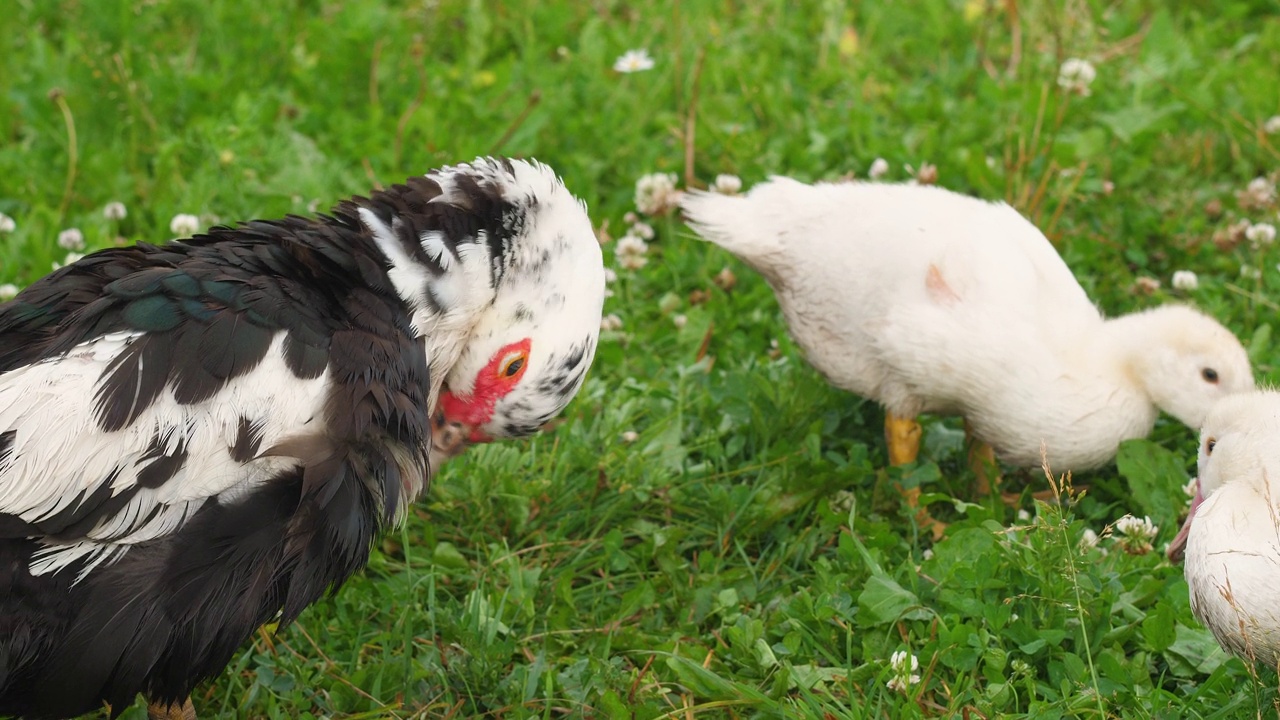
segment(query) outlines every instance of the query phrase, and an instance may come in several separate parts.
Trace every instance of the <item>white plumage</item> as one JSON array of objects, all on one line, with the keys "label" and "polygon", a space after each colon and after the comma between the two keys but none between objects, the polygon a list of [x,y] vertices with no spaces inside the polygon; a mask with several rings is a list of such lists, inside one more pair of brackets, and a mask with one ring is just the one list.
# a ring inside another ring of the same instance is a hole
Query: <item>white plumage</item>
[{"label": "white plumage", "polygon": [[1249,363],[1240,342],[1216,321],[1187,307],[1169,306],[1106,321],[1041,232],[1011,208],[931,187],[869,183],[807,184],[776,177],[741,197],[693,192],[682,203],[694,229],[756,268],[773,286],[792,334],[812,364],[837,386],[880,402],[891,415],[909,419],[924,411],[964,415],[978,438],[991,444],[1002,460],[1018,465],[1040,465],[1042,441],[1056,470],[1087,469],[1110,461],[1122,440],[1148,434],[1161,407],[1190,426],[1197,426],[1217,398],[1254,387]]},{"label": "white plumage", "polygon": [[[288,370],[282,354],[285,332],[278,333],[262,362],[250,372],[228,381],[211,399],[195,404],[179,404],[168,389],[127,427],[110,432],[100,428],[92,401],[112,361],[144,334],[120,332],[84,343],[65,355],[0,374],[0,427],[15,431],[11,451],[0,460],[0,511],[36,523],[75,507],[110,477],[112,497],[139,485],[139,475],[155,458],[147,454],[158,436],[167,455],[186,454],[186,462],[160,487],[140,489],[123,507],[88,530],[83,538],[66,544],[47,538],[32,567],[33,575],[53,572],[82,557],[100,561],[129,546],[169,534],[212,496],[228,502],[298,460],[288,457],[259,457],[244,465],[226,452],[235,443],[241,418],[250,418],[259,429],[263,450],[287,437],[299,435],[322,410],[327,388],[327,373],[312,379],[300,379]],[[80,572],[92,571],[95,561]]]},{"label": "white plumage", "polygon": [[1210,413],[1201,432],[1198,462],[1198,491],[1186,524],[1168,550],[1175,561],[1185,553],[1185,573],[1193,612],[1214,634],[1222,646],[1234,654],[1274,666],[1280,659],[1280,426],[1280,393],[1272,391],[1243,394],[1222,400]]}]

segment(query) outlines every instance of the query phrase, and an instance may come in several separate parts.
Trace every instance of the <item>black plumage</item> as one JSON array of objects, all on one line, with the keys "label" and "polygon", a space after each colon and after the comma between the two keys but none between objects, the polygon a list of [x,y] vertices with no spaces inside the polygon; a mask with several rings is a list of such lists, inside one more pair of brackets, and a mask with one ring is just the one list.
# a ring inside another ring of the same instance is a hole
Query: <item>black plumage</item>
[{"label": "black plumage", "polygon": [[[364,565],[377,532],[396,515],[407,489],[424,487],[431,428],[427,404],[430,382],[423,340],[414,336],[411,308],[388,277],[389,263],[358,213],[366,209],[393,230],[404,251],[435,276],[445,272],[440,262],[423,251],[420,237],[436,231],[455,256],[461,243],[480,242],[501,258],[523,217],[494,187],[462,174],[446,202],[434,202],[442,188],[429,176],[340,204],[331,216],[251,222],[160,246],[142,245],[97,252],[33,284],[0,308],[0,377],[113,333],[130,339],[105,369],[91,406],[101,431],[117,431],[133,425],[168,390],[179,405],[204,403],[260,365],[281,332],[284,364],[300,381],[328,375],[323,410],[312,431],[266,448],[260,418],[241,416],[225,452],[237,464],[275,457],[297,459],[244,494],[206,500],[172,532],[141,542],[78,577],[84,558],[57,572],[32,574],[32,557],[45,543],[82,543],[97,524],[114,517],[140,493],[166,487],[191,462],[186,445],[159,432],[148,447],[134,485],[113,495],[108,476],[59,511],[36,522],[0,512],[0,714],[37,718],[67,718],[109,705],[118,713],[141,692],[154,702],[181,702],[198,682],[219,672],[258,626],[275,618],[286,626],[309,604],[336,588]],[[0,432],[0,461],[14,451],[14,432]],[[140,527],[154,517],[158,506],[125,529]],[[493,281],[500,279],[505,264],[492,262]]]}]

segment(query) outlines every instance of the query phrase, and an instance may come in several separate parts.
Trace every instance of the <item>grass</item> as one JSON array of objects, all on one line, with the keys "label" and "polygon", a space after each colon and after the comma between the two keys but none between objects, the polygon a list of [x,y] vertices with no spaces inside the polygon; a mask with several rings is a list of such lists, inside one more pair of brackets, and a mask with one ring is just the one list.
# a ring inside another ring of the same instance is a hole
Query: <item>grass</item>
[{"label": "grass", "polygon": [[[18,227],[0,240],[0,283],[30,283],[63,258],[58,231],[79,227],[93,250],[119,242],[167,240],[173,215],[193,212],[206,224],[305,211],[436,166],[492,152],[535,156],[557,167],[608,236],[622,235],[638,176],[660,170],[700,183],[734,172],[749,185],[777,172],[811,180],[865,172],[876,157],[889,159],[893,181],[930,162],[945,187],[1012,202],[1048,231],[1090,295],[1111,315],[1178,299],[1210,311],[1245,339],[1262,382],[1275,382],[1276,251],[1233,242],[1228,228],[1240,219],[1275,222],[1276,206],[1250,207],[1236,196],[1252,180],[1280,169],[1280,141],[1262,123],[1280,112],[1274,69],[1280,43],[1276,1],[1163,4],[1143,2],[863,2],[756,0],[550,3],[540,0],[397,2],[14,1],[0,45],[0,208]],[[1239,718],[1276,715],[1276,673],[1227,658],[1191,615],[1182,572],[1157,553],[1128,554],[1110,537],[1091,550],[1079,542],[1128,512],[1153,517],[1161,549],[1175,533],[1195,455],[1194,432],[1164,418],[1149,441],[1127,443],[1116,466],[1074,480],[1091,488],[1064,509],[1025,502],[1028,520],[1001,506],[945,503],[971,484],[954,419],[928,418],[920,463],[887,471],[879,408],[825,385],[793,347],[768,287],[752,271],[663,216],[646,267],[620,273],[607,309],[624,323],[605,336],[591,378],[557,430],[526,443],[478,448],[446,469],[405,527],[385,539],[366,572],[277,636],[265,632],[195,698],[205,717],[296,718],[704,718],[1119,717]],[[947,540],[929,547],[892,490],[895,481],[921,484],[953,522]],[[1054,83],[1061,61],[1089,57],[1099,69],[1089,97],[1066,95]],[[920,682],[894,692],[889,657],[901,649],[918,657]],[[625,76],[610,70],[616,56],[647,46],[657,67]],[[1199,290],[1173,291],[1168,279],[1179,268],[1199,273]],[[109,222],[100,211],[108,201],[124,201],[129,217]],[[1013,473],[1013,482],[1044,490],[1043,476]],[[1135,289],[1142,277],[1163,281],[1153,293]]]}]

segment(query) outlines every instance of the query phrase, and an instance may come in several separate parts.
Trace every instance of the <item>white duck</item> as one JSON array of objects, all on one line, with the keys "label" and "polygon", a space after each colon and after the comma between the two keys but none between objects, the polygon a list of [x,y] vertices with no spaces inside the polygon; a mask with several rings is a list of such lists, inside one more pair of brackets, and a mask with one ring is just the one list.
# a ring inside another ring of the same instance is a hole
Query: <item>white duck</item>
[{"label": "white duck", "polygon": [[1040,466],[1042,441],[1055,470],[1083,470],[1109,463],[1123,440],[1148,434],[1161,408],[1191,427],[1199,426],[1214,401],[1228,394],[1254,388],[1248,357],[1236,337],[1216,321],[1188,307],[1172,305],[1107,320],[1099,313],[1044,235],[1009,206],[976,199],[933,187],[871,183],[807,184],[777,176],[742,197],[696,192],[685,197],[682,206],[695,230],[756,268],[773,287],[793,336],[813,366],[836,385],[884,405],[891,463],[914,461],[920,434],[913,418],[923,412],[960,414],[973,437],[991,445],[1001,460],[1019,466]]},{"label": "white duck", "polygon": [[1199,449],[1197,493],[1185,524],[1169,548],[1169,557],[1176,561],[1185,557],[1185,571],[1193,614],[1211,630],[1224,649],[1244,658],[1275,666],[1280,659],[1280,445],[1280,393],[1269,391],[1243,394],[1224,399],[1210,413],[1202,429]]}]

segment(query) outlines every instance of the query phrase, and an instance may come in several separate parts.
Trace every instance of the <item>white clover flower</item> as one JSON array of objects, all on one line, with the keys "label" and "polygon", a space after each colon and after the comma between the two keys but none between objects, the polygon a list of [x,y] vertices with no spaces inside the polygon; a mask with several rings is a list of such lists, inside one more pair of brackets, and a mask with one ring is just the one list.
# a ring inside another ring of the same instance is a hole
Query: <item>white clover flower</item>
[{"label": "white clover flower", "polygon": [[18,294],[19,289],[15,284],[7,283],[0,286],[0,302],[10,300]]},{"label": "white clover flower", "polygon": [[888,688],[905,694],[909,687],[919,683],[921,678],[916,672],[919,667],[919,662],[917,657],[905,651],[896,651],[891,655],[890,666],[895,675],[886,684]]},{"label": "white clover flower", "polygon": [[200,225],[198,217],[191,214],[182,213],[174,216],[171,221],[169,226],[172,233],[180,237],[188,237],[192,235],[199,229]]},{"label": "white clover flower", "polygon": [[887,174],[890,168],[889,164],[883,157],[877,157],[872,163],[867,174],[871,180],[877,180]]},{"label": "white clover flower", "polygon": [[1115,526],[1116,531],[1122,535],[1147,539],[1153,539],[1158,533],[1158,528],[1152,522],[1149,517],[1138,518],[1128,513],[1116,521]]},{"label": "white clover flower", "polygon": [[652,226],[647,223],[637,221],[632,225],[627,235],[633,235],[647,241],[654,238],[655,232]]},{"label": "white clover flower", "polygon": [[1198,488],[1198,480],[1195,476],[1189,479],[1188,483],[1183,486],[1184,493],[1190,498],[1194,498]]},{"label": "white clover flower", "polygon": [[1134,291],[1148,295],[1155,293],[1161,286],[1160,280],[1147,276],[1141,276],[1135,279],[1134,286]]},{"label": "white clover flower", "polygon": [[856,497],[852,492],[845,490],[838,490],[830,498],[829,503],[832,511],[837,513],[844,514],[848,513],[856,504]]},{"label": "white clover flower", "polygon": [[1031,514],[1025,509],[1019,509],[1016,514],[1017,520],[1021,522],[1027,522],[1031,520]]},{"label": "white clover flower", "polygon": [[684,328],[687,324],[688,319],[686,315],[682,314],[676,314],[672,319],[675,326],[678,330]]},{"label": "white clover flower", "polygon": [[1099,536],[1095,531],[1089,528],[1085,528],[1081,535],[1080,545],[1081,549],[1088,549],[1096,547],[1099,541]]},{"label": "white clover flower", "polygon": [[639,218],[636,213],[632,211],[629,211],[624,214],[623,218],[624,224],[632,225],[639,222]]},{"label": "white clover flower", "polygon": [[618,277],[617,273],[613,269],[605,267],[605,278],[607,284],[611,284],[617,281]]},{"label": "white clover flower", "polygon": [[1253,280],[1259,280],[1262,276],[1262,270],[1259,268],[1254,268],[1246,264],[1242,264],[1240,268],[1240,276],[1242,279]]},{"label": "white clover flower", "polygon": [[638,441],[639,435],[635,430],[627,430],[622,433],[621,436],[622,441],[629,444]]},{"label": "white clover flower", "polygon": [[600,325],[601,331],[607,332],[620,330],[624,324],[617,314],[609,314],[602,317]]},{"label": "white clover flower", "polygon": [[1062,63],[1057,81],[1059,85],[1068,91],[1087,97],[1090,93],[1089,87],[1096,78],[1096,69],[1089,61],[1078,58],[1070,58]]},{"label": "white clover flower", "polygon": [[1250,226],[1245,232],[1245,236],[1250,242],[1252,246],[1255,250],[1271,245],[1275,241],[1276,235],[1276,230],[1273,224],[1267,223],[1258,223]]},{"label": "white clover flower", "polygon": [[1263,128],[1265,133],[1270,134],[1275,134],[1280,133],[1280,115],[1276,115],[1268,118],[1264,123]]},{"label": "white clover flower", "polygon": [[914,180],[919,184],[924,185],[931,185],[936,184],[938,177],[938,171],[936,165],[927,162],[923,162]]},{"label": "white clover flower", "polygon": [[1256,210],[1268,208],[1276,199],[1276,187],[1267,177],[1263,176],[1250,181],[1244,190],[1236,193],[1237,201],[1243,210]]},{"label": "white clover flower", "polygon": [[113,221],[118,221],[124,219],[127,215],[127,209],[123,203],[119,201],[111,201],[105,205],[102,212],[105,219]]},{"label": "white clover flower", "polygon": [[1275,199],[1276,187],[1266,176],[1260,176],[1251,181],[1246,188],[1249,192],[1261,198],[1271,200]]},{"label": "white clover flower", "polygon": [[83,258],[83,254],[73,252],[69,252],[60,263],[58,260],[51,263],[52,270],[57,270],[67,265],[73,264]]},{"label": "white clover flower", "polygon": [[639,237],[628,234],[619,239],[615,246],[615,254],[620,255],[626,255],[630,254],[641,255],[647,254],[648,250],[648,245],[644,240]]},{"label": "white clover flower", "polygon": [[658,215],[678,205],[681,194],[676,188],[677,179],[675,173],[653,173],[642,176],[636,182],[635,203],[639,212],[646,215]]},{"label": "white clover flower", "polygon": [[647,265],[648,259],[642,255],[623,255],[618,257],[618,265],[624,269],[629,270],[639,270]]},{"label": "white clover flower", "polygon": [[0,213],[0,233],[10,233],[16,231],[16,223],[13,218],[3,213]]},{"label": "white clover flower", "polygon": [[1191,291],[1198,289],[1198,277],[1194,271],[1186,270],[1178,270],[1173,273],[1171,283],[1172,287],[1178,290]]},{"label": "white clover flower", "polygon": [[732,195],[738,193],[742,187],[742,181],[738,176],[731,174],[718,174],[715,178],[710,189],[715,192],[727,195]]},{"label": "white clover flower", "polygon": [[922,551],[922,559],[926,561],[931,560],[934,556],[934,552],[931,548],[927,548]]},{"label": "white clover flower", "polygon": [[86,246],[82,232],[77,228],[69,228],[60,232],[57,237],[57,243],[60,248],[71,251],[80,250]]},{"label": "white clover flower", "polygon": [[614,62],[613,69],[620,73],[632,73],[650,70],[655,66],[655,62],[646,49],[641,48],[627,51]]},{"label": "white clover flower", "polygon": [[1135,555],[1142,555],[1153,551],[1152,542],[1158,533],[1158,527],[1153,524],[1149,517],[1137,518],[1132,515],[1125,515],[1115,522],[1114,527],[1116,534],[1115,538],[1127,553]]},{"label": "white clover flower", "polygon": [[628,234],[619,239],[615,246],[615,255],[618,265],[624,269],[635,270],[644,267],[648,261],[645,256],[648,251],[648,245],[641,238]]}]

